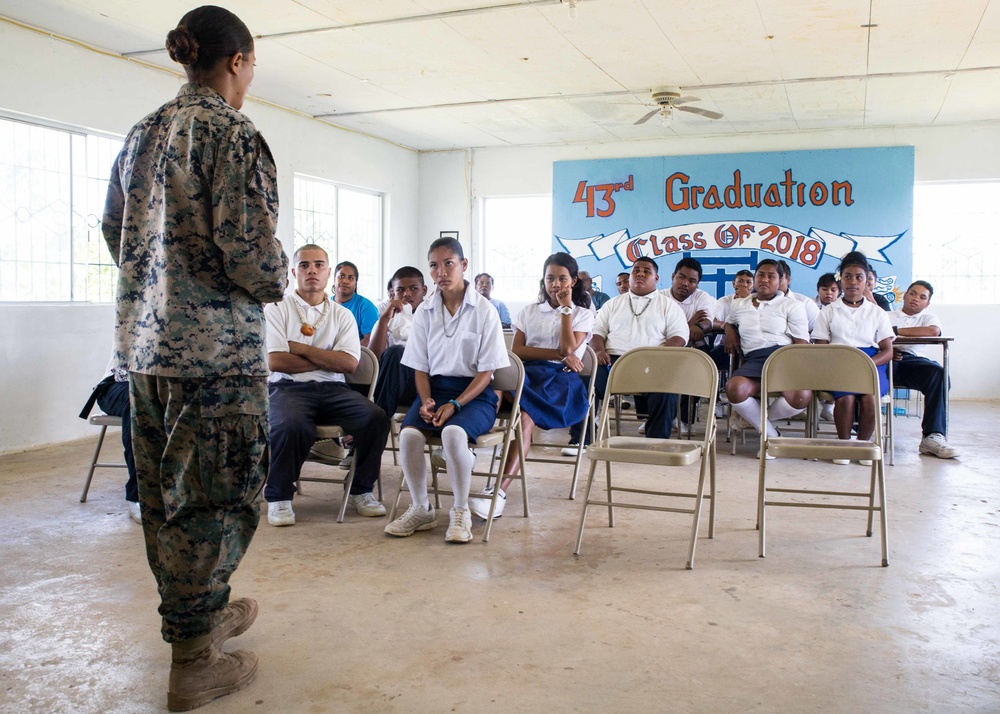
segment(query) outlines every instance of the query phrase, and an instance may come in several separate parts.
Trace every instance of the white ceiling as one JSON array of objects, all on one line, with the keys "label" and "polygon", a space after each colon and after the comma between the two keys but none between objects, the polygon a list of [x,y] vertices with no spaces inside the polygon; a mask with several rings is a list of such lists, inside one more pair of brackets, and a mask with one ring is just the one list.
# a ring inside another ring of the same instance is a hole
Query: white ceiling
[{"label": "white ceiling", "polygon": [[[513,0],[215,0],[236,12],[259,37],[253,96],[418,150],[498,146],[611,142],[666,137],[1000,120],[1000,0],[581,0],[573,11],[566,3]],[[177,0],[0,0],[0,15],[105,49],[178,71],[162,49],[164,37],[184,13],[200,3]],[[633,123],[650,109],[650,89],[672,84],[701,99],[695,106],[725,113],[719,121],[677,112],[668,127],[655,118],[638,127]],[[491,6],[473,15],[454,12]],[[273,36],[323,28],[320,32]]]}]

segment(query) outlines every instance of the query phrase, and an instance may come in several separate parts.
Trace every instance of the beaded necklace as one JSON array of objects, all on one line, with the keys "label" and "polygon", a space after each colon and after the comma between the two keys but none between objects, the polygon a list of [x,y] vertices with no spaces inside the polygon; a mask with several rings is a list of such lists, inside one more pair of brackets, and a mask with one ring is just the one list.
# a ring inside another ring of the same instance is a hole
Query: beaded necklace
[{"label": "beaded necklace", "polygon": [[307,336],[311,336],[324,324],[329,312],[329,300],[324,292],[323,299],[323,306],[320,317],[314,325],[307,324],[305,313],[298,301],[293,299],[293,304],[301,323],[300,330],[301,334]]}]

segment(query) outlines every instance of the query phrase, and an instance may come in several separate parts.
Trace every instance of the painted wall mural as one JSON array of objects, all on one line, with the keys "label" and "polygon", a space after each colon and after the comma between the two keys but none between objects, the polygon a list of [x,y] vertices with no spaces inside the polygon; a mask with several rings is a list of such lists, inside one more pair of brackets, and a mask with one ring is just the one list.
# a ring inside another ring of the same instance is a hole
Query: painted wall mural
[{"label": "painted wall mural", "polygon": [[570,252],[608,294],[616,295],[615,278],[641,256],[653,257],[659,266],[661,289],[669,286],[674,265],[683,257],[697,257],[704,269],[701,288],[718,297],[732,291],[732,277],[741,269],[754,270],[759,259],[784,259],[791,267],[793,290],[813,297],[819,275],[835,271],[841,256],[854,249],[865,252],[879,276],[877,290],[893,301],[912,277],[913,146],[854,149],[632,158],[555,162],[553,184],[553,249]]}]

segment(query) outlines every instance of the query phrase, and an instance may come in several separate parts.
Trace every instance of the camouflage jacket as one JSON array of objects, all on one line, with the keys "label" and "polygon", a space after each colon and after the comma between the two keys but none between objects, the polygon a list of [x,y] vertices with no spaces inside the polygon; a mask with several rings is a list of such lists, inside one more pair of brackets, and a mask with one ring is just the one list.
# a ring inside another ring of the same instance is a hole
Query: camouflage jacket
[{"label": "camouflage jacket", "polygon": [[200,377],[238,375],[266,376],[268,372],[264,349],[262,303],[281,301],[286,283],[288,261],[276,236],[278,202],[276,168],[267,144],[251,122],[211,88],[195,84],[185,84],[175,98],[137,124],[128,135],[111,173],[102,228],[111,255],[120,269],[116,315],[116,352],[129,371],[172,377]]}]

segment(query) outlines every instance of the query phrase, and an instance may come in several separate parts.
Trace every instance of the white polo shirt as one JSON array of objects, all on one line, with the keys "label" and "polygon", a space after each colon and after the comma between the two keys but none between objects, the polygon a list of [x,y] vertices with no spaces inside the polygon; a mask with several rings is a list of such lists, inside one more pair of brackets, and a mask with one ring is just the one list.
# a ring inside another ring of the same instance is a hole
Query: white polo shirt
[{"label": "white polo shirt", "polygon": [[[282,301],[264,305],[264,314],[266,323],[265,340],[267,352],[289,352],[289,341],[295,341],[322,349],[345,352],[360,360],[360,342],[357,325],[352,312],[331,300],[325,299],[320,305],[310,306],[293,290],[286,293]],[[295,374],[271,372],[269,382],[288,379],[298,382],[345,382],[345,377],[341,373],[319,369]],[[295,307],[296,303],[303,312],[307,324],[315,326],[321,318],[324,308],[329,312],[312,336],[307,336],[301,333],[302,322]]]},{"label": "white polo shirt", "polygon": [[795,338],[810,341],[805,311],[799,302],[778,292],[770,301],[760,301],[756,308],[753,303],[753,296],[734,300],[726,322],[738,327],[741,347],[744,354],[769,347],[790,345]]},{"label": "white polo shirt", "polygon": [[413,369],[435,376],[474,377],[477,373],[495,370],[510,365],[498,311],[467,282],[463,301],[454,315],[450,315],[443,305],[440,291],[423,301],[414,314],[409,336],[401,363]]},{"label": "white polo shirt", "polygon": [[605,350],[612,355],[620,355],[635,347],[660,346],[670,337],[681,337],[686,344],[690,337],[690,331],[684,313],[676,301],[655,290],[644,297],[629,292],[618,296],[606,302],[598,312],[593,334],[605,338]]},{"label": "white polo shirt", "polygon": [[387,327],[386,343],[386,347],[391,347],[397,345],[405,345],[408,341],[412,326],[413,316],[413,307],[409,304],[404,304],[399,312],[392,317]]},{"label": "white polo shirt", "polygon": [[[512,326],[524,333],[526,346],[544,349],[558,349],[562,317],[548,302],[528,304],[519,313]],[[573,305],[571,317],[572,331],[586,333],[586,337],[575,352],[576,357],[582,358],[593,330],[596,316],[592,310]]]},{"label": "white polo shirt", "polygon": [[[887,313],[892,327],[901,328],[926,327],[933,326],[942,332],[942,328],[939,318],[935,315],[924,310],[915,315],[908,315],[900,309]],[[930,345],[893,345],[899,351],[930,359],[928,356]]]},{"label": "white polo shirt", "polygon": [[820,310],[813,299],[790,290],[785,297],[793,298],[796,301],[802,304],[804,309],[809,331],[811,332],[814,328],[816,319],[819,314]]},{"label": "white polo shirt", "polygon": [[876,348],[881,340],[894,337],[887,313],[875,304],[866,300],[859,306],[854,308],[845,305],[842,296],[822,310],[817,318],[812,335],[813,340],[826,340],[833,344],[844,344],[860,348]]},{"label": "white polo shirt", "polygon": [[731,311],[733,302],[737,299],[735,294],[728,294],[720,298],[715,302],[714,309],[714,320],[725,323],[730,312]]}]

